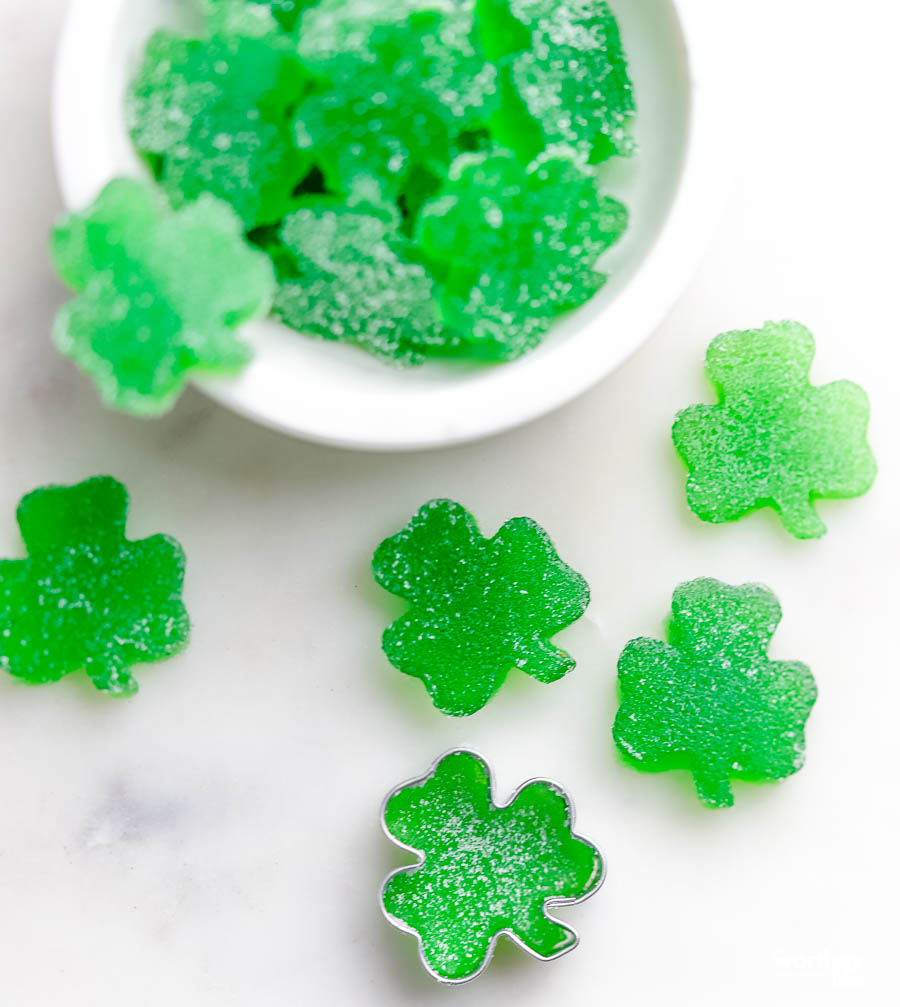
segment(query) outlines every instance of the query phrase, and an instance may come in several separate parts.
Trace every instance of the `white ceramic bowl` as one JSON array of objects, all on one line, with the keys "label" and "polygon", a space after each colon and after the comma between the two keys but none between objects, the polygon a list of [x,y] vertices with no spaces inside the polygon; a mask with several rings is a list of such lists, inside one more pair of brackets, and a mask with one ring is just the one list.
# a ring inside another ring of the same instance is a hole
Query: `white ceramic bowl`
[{"label": "white ceramic bowl", "polygon": [[[197,381],[201,390],[226,406],[271,427],[310,440],[367,450],[420,449],[472,440],[516,426],[562,405],[610,373],[651,333],[689,281],[720,208],[723,183],[720,130],[727,109],[715,67],[718,48],[708,0],[613,0],[631,67],[638,107],[635,133],[641,150],[636,160],[611,163],[606,170],[607,191],[625,201],[632,214],[628,233],[601,264],[612,278],[590,303],[560,321],[539,349],[512,363],[484,366],[431,362],[421,367],[401,369],[386,365],[354,348],[309,338],[269,321],[249,325],[244,332],[256,350],[253,362],[238,378]],[[57,170],[64,200],[69,208],[85,207],[112,176],[143,174],[124,127],[123,94],[149,34],[162,25],[191,28],[194,0],[73,0],[60,46],[55,79],[54,140]]]}]

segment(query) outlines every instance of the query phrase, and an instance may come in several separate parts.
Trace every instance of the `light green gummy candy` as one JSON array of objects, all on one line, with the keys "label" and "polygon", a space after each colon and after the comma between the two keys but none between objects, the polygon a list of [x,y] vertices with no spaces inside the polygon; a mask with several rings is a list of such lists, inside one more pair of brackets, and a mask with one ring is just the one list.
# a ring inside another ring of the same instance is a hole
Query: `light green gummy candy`
[{"label": "light green gummy candy", "polygon": [[247,35],[221,35],[206,39],[187,39],[162,30],[149,40],[141,67],[130,87],[126,103],[127,120],[134,145],[147,159],[161,185],[175,205],[207,192],[230,203],[248,229],[278,221],[294,206],[293,192],[311,167],[308,155],[297,148],[289,116],[309,85],[309,79],[293,47],[284,39]]},{"label": "light green gummy candy", "polygon": [[353,210],[341,205],[318,204],[299,210],[287,218],[280,233],[288,265],[282,271],[273,311],[292,328],[328,339],[356,345],[380,356],[407,362],[416,361],[424,347],[446,344],[448,337],[440,331],[433,293],[433,283],[423,267],[403,258],[405,244],[394,222],[372,211]]},{"label": "light green gummy candy", "polygon": [[29,557],[22,560],[0,560],[0,668],[32,684],[55,682],[70,673],[84,669],[98,690],[114,694],[130,695],[139,688],[131,673],[131,665],[162,659],[181,650],[188,640],[189,619],[181,598],[185,559],[179,543],[165,534],[134,541],[125,538],[128,497],[125,487],[112,477],[96,477],[70,487],[50,486],[33,491],[21,500],[16,516]]},{"label": "light green gummy candy", "polygon": [[551,643],[552,636],[582,616],[591,597],[584,578],[561,560],[544,528],[525,516],[511,519],[489,540],[482,535],[473,516],[460,504],[450,500],[433,500],[423,506],[404,529],[379,545],[373,559],[374,578],[382,587],[411,604],[410,610],[386,629],[383,638],[384,653],[399,671],[422,680],[436,707],[447,714],[464,717],[481,709],[501,687],[509,670],[515,666],[544,684],[558,681],[574,667],[573,657]]},{"label": "light green gummy candy", "polygon": [[170,409],[189,376],[196,373],[234,374],[249,360],[250,352],[236,331],[243,322],[268,312],[275,284],[271,262],[244,242],[241,223],[228,205],[207,195],[173,212],[159,192],[145,183],[121,178],[108,184],[94,204],[82,213],[73,213],[59,223],[52,234],[52,256],[60,276],[78,295],[57,313],[53,338],[59,350],[93,378],[105,404],[147,417]]},{"label": "light green gummy candy", "polygon": [[627,226],[627,211],[617,200],[599,195],[597,177],[570,152],[539,158],[526,170],[511,151],[463,154],[452,165],[449,178],[439,195],[424,204],[415,234],[441,286],[441,301],[448,327],[457,329],[469,350],[493,358],[512,358],[535,346],[556,315],[589,300],[603,285],[607,277],[596,268],[599,256],[619,239]]},{"label": "light green gummy candy", "polygon": [[395,842],[420,856],[421,864],[393,872],[382,889],[382,902],[386,915],[395,926],[418,937],[422,960],[429,973],[440,981],[459,983],[475,977],[486,967],[499,935],[507,934],[537,958],[551,961],[577,945],[577,933],[548,915],[549,907],[582,901],[597,890],[603,879],[603,863],[597,847],[573,833],[574,815],[567,793],[550,781],[531,781],[520,788],[506,806],[494,804],[490,771],[484,761],[469,751],[455,751],[444,756],[427,776],[403,785],[388,796],[383,813],[384,829]]},{"label": "light green gummy candy", "polygon": [[700,801],[712,807],[727,807],[734,803],[730,780],[770,781],[785,778],[802,767],[805,755],[804,726],[816,698],[816,685],[808,666],[797,661],[771,661],[766,653],[782,613],[774,593],[759,583],[731,586],[706,577],[680,585],[674,593],[668,643],[648,638],[632,639],[619,658],[618,670],[621,701],[612,732],[618,748],[637,768],[650,771],[686,769],[693,774]]},{"label": "light green gummy candy", "polygon": [[813,335],[798,322],[768,323],[760,330],[726,332],[716,338],[707,350],[706,371],[720,398],[717,405],[694,405],[680,412],[673,427],[674,444],[688,466],[687,497],[691,509],[705,522],[731,521],[758,507],[774,506],[788,531],[799,538],[815,538],[827,530],[813,507],[816,498],[850,498],[865,493],[873,483],[877,467],[865,437],[870,409],[865,391],[848,380],[817,387],[810,384],[808,375],[815,351]]}]

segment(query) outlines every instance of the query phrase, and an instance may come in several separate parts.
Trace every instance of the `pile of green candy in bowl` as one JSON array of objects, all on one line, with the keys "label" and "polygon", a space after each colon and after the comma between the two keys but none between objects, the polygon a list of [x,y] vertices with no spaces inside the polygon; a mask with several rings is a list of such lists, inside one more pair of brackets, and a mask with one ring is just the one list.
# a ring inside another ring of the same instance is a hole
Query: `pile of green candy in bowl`
[{"label": "pile of green candy in bowl", "polygon": [[[136,170],[117,172],[60,223],[52,239],[56,268],[77,297],[62,309],[55,330],[56,345],[94,379],[106,404],[144,416],[169,410],[188,378],[238,375],[254,354],[247,322],[270,317],[296,341],[325,341],[402,376],[438,366],[452,385],[518,360],[538,348],[558,322],[593,300],[614,270],[609,255],[633,226],[623,196],[642,158],[635,140],[635,90],[617,18],[604,0],[182,0],[178,28],[158,27],[143,36],[123,68],[121,123]],[[66,44],[57,80],[57,153],[66,194],[65,111]],[[414,387],[412,397],[441,390],[441,378]]]}]

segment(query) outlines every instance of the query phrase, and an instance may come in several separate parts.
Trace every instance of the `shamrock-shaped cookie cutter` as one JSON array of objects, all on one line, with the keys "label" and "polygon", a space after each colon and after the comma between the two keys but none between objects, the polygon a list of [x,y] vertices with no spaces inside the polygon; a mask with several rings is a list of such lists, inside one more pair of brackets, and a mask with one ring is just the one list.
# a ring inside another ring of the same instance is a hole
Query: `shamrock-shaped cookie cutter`
[{"label": "shamrock-shaped cookie cutter", "polygon": [[[388,793],[381,806],[381,823],[386,836],[396,845],[416,856],[416,863],[393,870],[381,885],[380,902],[383,915],[395,928],[416,937],[419,958],[426,972],[440,983],[456,985],[474,980],[488,968],[499,939],[505,936],[539,961],[552,961],[574,949],[581,941],[576,931],[553,916],[548,910],[584,902],[599,890],[606,878],[606,859],[597,845],[575,831],[574,806],[568,792],[552,779],[533,778],[520,785],[504,805],[494,802],[494,772],[486,760],[472,749],[455,748],[438,757],[426,773],[400,784]],[[522,859],[517,863],[524,875],[531,875],[532,886],[509,881],[516,860],[506,862],[503,870],[491,877],[489,866],[491,827],[513,837],[507,849]],[[477,954],[459,955],[460,940],[439,922],[441,914],[470,928],[469,940],[478,945]],[[467,797],[477,804],[477,793],[465,794],[462,784],[466,776],[482,788],[484,817],[465,814]],[[531,857],[533,846],[516,843],[514,833],[523,829],[541,833],[546,848]],[[426,935],[408,919],[419,907],[438,918],[438,927]],[[479,920],[468,920],[465,909],[487,898],[487,912],[482,914],[481,923],[492,913],[494,917],[481,934],[475,933]],[[418,841],[411,835],[416,823],[401,836],[404,809],[414,818],[418,811],[426,825],[419,829]],[[540,852],[551,861],[568,855],[569,863],[554,882],[552,864],[541,863]],[[466,874],[466,859],[477,864],[474,876]],[[517,910],[514,918],[504,920],[501,908]],[[452,885],[455,872],[465,884]],[[431,831],[430,842],[422,842],[422,834]],[[396,911],[408,907],[405,920]],[[429,830],[429,816],[438,823]],[[442,842],[446,850],[434,856]],[[398,799],[406,808],[396,808]]]}]

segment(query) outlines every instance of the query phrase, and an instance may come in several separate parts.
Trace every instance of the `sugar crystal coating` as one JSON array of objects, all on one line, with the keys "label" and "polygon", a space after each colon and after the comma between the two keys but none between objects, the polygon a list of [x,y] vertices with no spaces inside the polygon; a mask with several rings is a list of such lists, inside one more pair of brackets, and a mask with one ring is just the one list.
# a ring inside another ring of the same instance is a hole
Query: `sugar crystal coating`
[{"label": "sugar crystal coating", "polygon": [[603,878],[603,863],[597,847],[573,833],[573,810],[566,792],[550,781],[531,781],[519,789],[507,805],[494,804],[490,771],[485,762],[472,752],[456,751],[443,756],[425,778],[402,785],[386,799],[383,816],[384,829],[395,842],[420,856],[420,864],[393,872],[382,889],[382,903],[388,919],[400,929],[418,936],[423,963],[432,976],[444,982],[462,982],[475,977],[487,966],[498,936],[505,933],[536,957],[550,961],[576,946],[577,934],[548,915],[549,907],[582,901],[599,888]]},{"label": "sugar crystal coating", "polygon": [[355,198],[398,199],[415,166],[426,165],[442,173],[449,163],[455,135],[465,128],[477,128],[485,119],[494,91],[494,70],[475,49],[456,11],[419,10],[400,18],[400,8],[390,4],[376,14],[358,0],[339,7],[321,4],[311,9],[302,21],[301,51],[329,86],[319,87],[300,104],[296,118],[297,144],[312,154],[323,171],[330,190]]},{"label": "sugar crystal coating", "polygon": [[187,39],[162,30],[150,39],[140,68],[129,90],[126,113],[132,139],[138,151],[147,157],[160,184],[175,204],[209,193],[230,203],[247,228],[277,222],[293,207],[293,192],[311,166],[307,154],[296,147],[289,117],[310,83],[294,48],[269,36],[219,35],[209,39]]},{"label": "sugar crystal coating", "polygon": [[103,400],[112,407],[142,415],[158,414],[171,408],[189,376],[195,373],[236,373],[251,356],[235,330],[244,322],[267,312],[274,292],[274,274],[268,258],[246,245],[239,220],[227,204],[206,195],[174,212],[166,207],[158,192],[138,181],[119,179],[108,184],[90,208],[62,219],[52,235],[52,255],[59,274],[78,295],[61,309],[54,325],[54,339],[59,350],[95,380]]},{"label": "sugar crystal coating", "polygon": [[266,0],[199,0],[206,32],[212,36],[230,35],[263,38],[277,34],[286,29],[275,17],[275,8]]},{"label": "sugar crystal coating", "polygon": [[865,391],[847,380],[818,387],[811,385],[808,375],[815,351],[813,335],[797,322],[767,323],[761,330],[725,332],[712,342],[706,356],[706,371],[720,398],[716,405],[694,405],[679,413],[673,428],[674,445],[688,466],[687,495],[690,508],[705,522],[731,521],[759,507],[774,506],[787,530],[799,539],[819,537],[827,530],[813,507],[816,498],[849,498],[865,493],[873,483],[877,467],[865,437],[870,409]]},{"label": "sugar crystal coating", "polygon": [[599,195],[597,179],[574,155],[561,153],[537,160],[526,170],[509,150],[461,155],[454,163],[442,191],[422,207],[416,238],[441,284],[441,303],[447,325],[458,330],[470,349],[489,357],[512,358],[533,347],[558,313],[585,302],[602,287],[607,277],[596,268],[600,255],[617,241],[627,225],[627,211],[617,200]]},{"label": "sugar crystal coating", "polygon": [[291,33],[295,31],[304,8],[310,6],[316,0],[200,0],[207,29],[213,35],[222,34],[245,35],[256,37],[264,37],[282,32]]},{"label": "sugar crystal coating", "polygon": [[292,327],[329,339],[358,344],[376,354],[395,359],[416,360],[425,346],[445,344],[446,338],[440,331],[432,288],[434,284],[422,266],[402,259],[405,244],[394,223],[373,212],[356,212],[338,204],[330,209],[319,205],[299,210],[287,218],[280,234],[289,262],[282,272],[274,306],[275,313]]},{"label": "sugar crystal coating", "polygon": [[680,585],[674,592],[668,644],[651,638],[632,639],[619,658],[618,675],[621,701],[612,732],[617,746],[637,768],[653,771],[684,769],[692,772],[700,800],[713,808],[733,805],[732,780],[770,781],[785,778],[800,769],[805,759],[804,726],[816,698],[816,685],[808,666],[796,661],[771,661],[766,652],[782,614],[773,592],[759,583],[731,586],[705,577]]},{"label": "sugar crystal coating", "polygon": [[84,669],[97,689],[114,694],[131,694],[139,688],[130,670],[134,664],[163,659],[185,647],[190,624],[181,597],[185,558],[179,543],[164,534],[130,542],[125,536],[128,496],[124,486],[111,477],[96,477],[70,487],[50,486],[33,491],[21,500],[16,516],[29,558],[0,561],[0,668],[21,679],[34,684],[56,681],[70,673]]},{"label": "sugar crystal coating", "polygon": [[437,709],[454,716],[470,715],[483,707],[502,685],[509,668],[517,667],[544,684],[558,680],[575,666],[572,657],[550,643],[550,637],[582,616],[590,599],[586,581],[559,558],[546,532],[532,519],[521,517],[508,520],[491,540],[483,537],[473,516],[461,505],[451,500],[434,500],[422,506],[406,528],[381,544],[373,557],[374,578],[383,588],[410,603],[411,609],[385,630],[382,649],[397,670],[422,680]]},{"label": "sugar crystal coating", "polygon": [[299,50],[306,64],[318,71],[346,55],[363,56],[370,51],[370,40],[373,32],[385,27],[398,26],[411,19],[438,14],[445,18],[448,26],[453,26],[455,34],[472,31],[474,0],[319,0],[309,4],[301,19]]},{"label": "sugar crystal coating", "polygon": [[[493,53],[510,86],[506,100],[521,103],[540,128],[545,144],[568,144],[595,163],[616,155],[629,155],[634,148],[629,128],[635,112],[634,97],[617,23],[607,3],[595,0],[494,0],[481,0],[482,32],[488,33]],[[528,142],[529,132],[519,129],[518,135]]]}]

